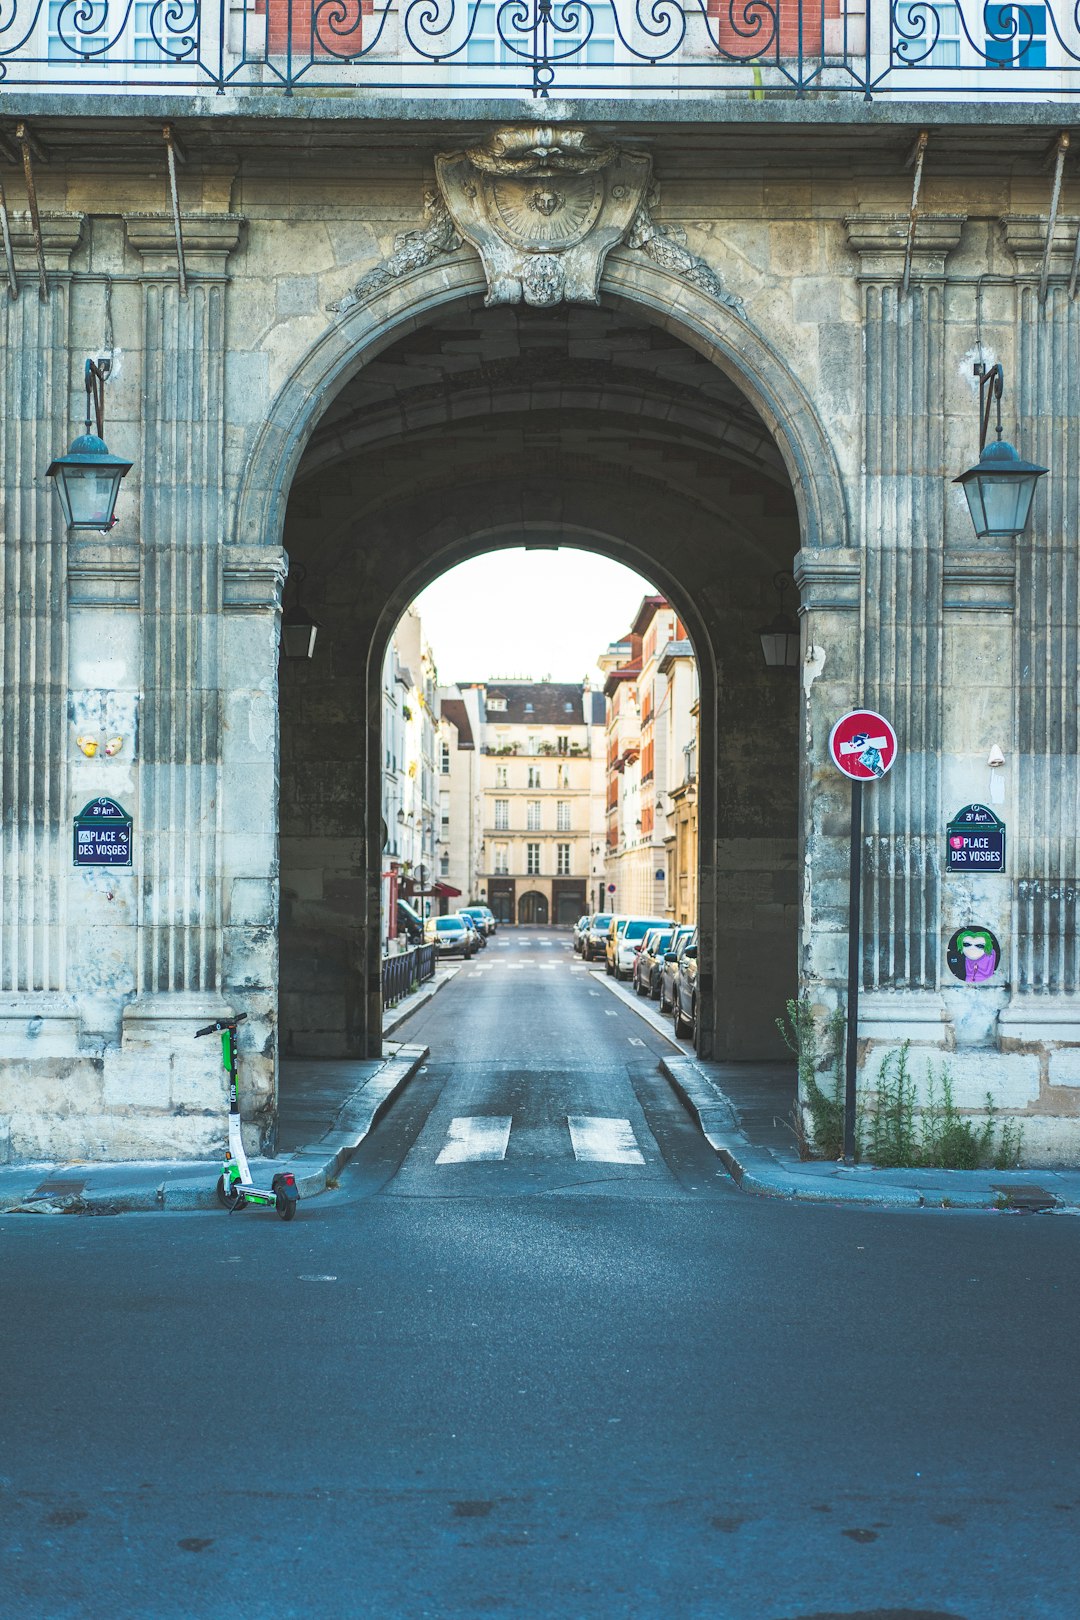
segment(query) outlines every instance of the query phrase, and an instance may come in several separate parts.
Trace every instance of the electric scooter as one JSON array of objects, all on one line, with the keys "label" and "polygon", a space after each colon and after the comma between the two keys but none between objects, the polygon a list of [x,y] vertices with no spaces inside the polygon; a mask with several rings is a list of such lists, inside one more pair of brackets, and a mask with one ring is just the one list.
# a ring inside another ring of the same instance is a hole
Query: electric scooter
[{"label": "electric scooter", "polygon": [[255,1187],[242,1141],[238,1092],[238,1071],[236,1057],[236,1029],[248,1016],[242,1012],[230,1018],[217,1020],[194,1033],[197,1038],[221,1032],[223,1066],[229,1078],[228,1148],[216,1189],[219,1202],[233,1214],[247,1206],[272,1207],[284,1221],[292,1220],[296,1213],[298,1197],[294,1176],[290,1173],[275,1173],[269,1191]]}]

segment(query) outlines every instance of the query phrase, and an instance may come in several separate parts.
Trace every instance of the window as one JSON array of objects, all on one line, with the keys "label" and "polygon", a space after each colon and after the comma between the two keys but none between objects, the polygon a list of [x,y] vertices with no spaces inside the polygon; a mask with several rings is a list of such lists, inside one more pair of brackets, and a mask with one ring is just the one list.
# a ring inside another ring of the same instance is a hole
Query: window
[{"label": "window", "polygon": [[505,799],[495,799],[495,830],[509,830],[509,801]]},{"label": "window", "polygon": [[450,774],[451,763],[450,746],[448,742],[441,742],[440,759],[440,773],[444,775]]},{"label": "window", "polygon": [[494,852],[494,874],[499,875],[507,875],[509,871],[509,846],[505,844],[496,844]]},{"label": "window", "polygon": [[505,789],[508,785],[508,767],[504,765],[496,767],[496,787]]},{"label": "window", "polygon": [[557,802],[557,816],[556,825],[557,831],[569,831],[571,827],[571,807],[569,801],[562,800]]},{"label": "window", "polygon": [[[932,4],[923,4],[921,0],[900,0],[895,9],[896,26],[899,31],[898,57],[908,65],[937,68],[958,65],[960,60],[960,45],[962,34],[959,6],[938,0]],[[1009,8],[987,7],[988,20],[991,11]]]},{"label": "window", "polygon": [[450,858],[449,853],[442,853],[440,856],[440,875],[444,877],[449,875],[450,863]]},{"label": "window", "polygon": [[571,845],[567,843],[558,843],[557,848],[557,875],[562,876],[570,875],[571,867]]},{"label": "window", "polygon": [[559,763],[556,768],[556,788],[566,788],[570,786],[568,768],[565,764]]},{"label": "window", "polygon": [[499,696],[489,696],[486,701],[486,708],[488,712],[506,712],[507,708],[507,701],[505,697]]},{"label": "window", "polygon": [[999,67],[1042,68],[1046,66],[1046,7],[1028,4],[1026,0],[1021,5],[987,4],[983,10],[987,35],[985,50],[988,63]]},{"label": "window", "polygon": [[531,799],[527,804],[527,831],[540,831],[541,823],[541,801]]},{"label": "window", "polygon": [[528,714],[534,713],[534,706],[532,702],[524,702],[524,712]]},{"label": "window", "polygon": [[528,779],[527,786],[533,789],[542,788],[540,767],[530,766],[528,769]]},{"label": "window", "polygon": [[528,875],[540,875],[540,844],[531,842],[526,845],[527,858],[526,870]]},{"label": "window", "polygon": [[570,741],[568,734],[559,734],[557,737],[557,750],[559,754],[565,755],[569,753]]}]

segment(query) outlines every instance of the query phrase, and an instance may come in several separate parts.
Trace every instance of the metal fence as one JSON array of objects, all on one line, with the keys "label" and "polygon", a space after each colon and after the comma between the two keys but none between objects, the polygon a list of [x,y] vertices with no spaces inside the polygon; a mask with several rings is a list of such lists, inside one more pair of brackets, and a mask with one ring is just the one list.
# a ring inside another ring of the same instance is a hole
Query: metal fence
[{"label": "metal fence", "polygon": [[324,91],[403,94],[566,96],[722,95],[758,99],[827,93],[910,99],[970,98],[1067,100],[1080,90],[1080,3],[1058,0],[1058,5],[977,0],[0,0],[0,97],[6,88],[108,90],[114,93],[280,91],[287,95]]},{"label": "metal fence", "polygon": [[435,975],[435,945],[425,944],[396,955],[384,957],[382,967],[382,995],[384,1007],[392,1006]]}]

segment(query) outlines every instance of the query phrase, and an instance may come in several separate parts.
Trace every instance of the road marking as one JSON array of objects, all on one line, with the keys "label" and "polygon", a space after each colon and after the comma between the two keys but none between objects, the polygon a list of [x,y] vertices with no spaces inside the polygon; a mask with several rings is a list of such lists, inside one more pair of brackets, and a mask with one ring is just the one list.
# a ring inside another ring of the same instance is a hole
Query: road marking
[{"label": "road marking", "polygon": [[519,964],[517,963],[513,964],[507,963],[508,971],[524,971],[527,964]]},{"label": "road marking", "polygon": [[644,1164],[644,1157],[637,1144],[629,1119],[591,1116],[567,1116],[567,1123],[576,1159],[580,1161],[633,1164]]},{"label": "road marking", "polygon": [[437,1164],[500,1160],[504,1159],[511,1131],[512,1117],[472,1116],[460,1116],[452,1119],[448,1128],[446,1141],[436,1160]]},{"label": "road marking", "polygon": [[617,1010],[607,1009],[605,1015],[608,1016],[617,1016]]},{"label": "road marking", "polygon": [[539,964],[539,971],[557,971],[558,967],[558,964],[545,963],[543,964]]},{"label": "road marking", "polygon": [[641,1047],[645,1046],[644,1040],[634,1037],[629,1038],[629,1044]]}]

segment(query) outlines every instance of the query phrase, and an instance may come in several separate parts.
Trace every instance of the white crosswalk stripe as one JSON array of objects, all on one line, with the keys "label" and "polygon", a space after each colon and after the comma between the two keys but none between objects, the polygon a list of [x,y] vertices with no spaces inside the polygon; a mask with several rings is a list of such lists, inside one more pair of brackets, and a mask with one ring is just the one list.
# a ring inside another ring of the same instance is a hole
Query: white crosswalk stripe
[{"label": "white crosswalk stripe", "polygon": [[637,1144],[630,1121],[624,1118],[607,1118],[595,1116],[567,1116],[567,1122],[575,1157],[579,1161],[631,1164],[644,1164],[644,1158]]},{"label": "white crosswalk stripe", "polygon": [[448,1128],[446,1141],[436,1160],[436,1164],[504,1160],[511,1131],[512,1117],[478,1116],[459,1116],[452,1119]]}]

